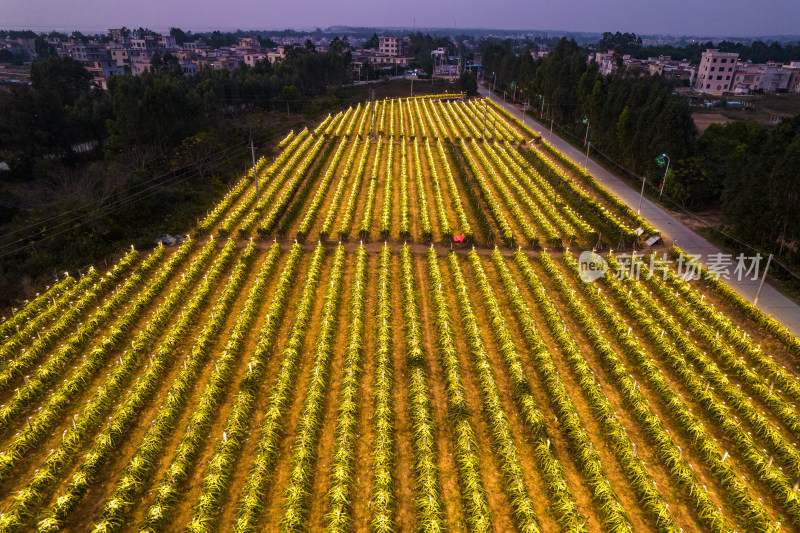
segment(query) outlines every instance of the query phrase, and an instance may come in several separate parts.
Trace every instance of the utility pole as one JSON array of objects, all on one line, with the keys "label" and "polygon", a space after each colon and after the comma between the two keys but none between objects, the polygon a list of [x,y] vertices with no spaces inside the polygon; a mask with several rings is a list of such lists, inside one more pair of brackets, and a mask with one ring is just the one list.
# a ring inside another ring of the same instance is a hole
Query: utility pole
[{"label": "utility pole", "polygon": [[370,89],[370,95],[372,110],[371,117],[370,140],[374,142],[376,139],[376,132],[375,134],[376,124],[375,120],[376,114],[376,108],[375,93],[374,89]]},{"label": "utility pole", "polygon": [[637,215],[639,215],[641,210],[643,195],[645,187],[646,182],[646,178],[643,176],[642,180],[643,182],[641,191],[640,196],[639,203],[637,211]]},{"label": "utility pole", "polygon": [[753,305],[757,307],[758,300],[765,281],[770,264],[773,258],[773,254],[770,254],[765,268],[764,273],[757,292]]},{"label": "utility pole", "polygon": [[588,164],[589,152],[591,143],[589,142],[587,142],[587,146],[586,157],[584,165],[584,170],[586,170],[588,166]]},{"label": "utility pole", "polygon": [[411,93],[410,95],[413,99],[413,85],[414,79],[412,76],[411,81]]},{"label": "utility pole", "polygon": [[256,170],[256,162],[254,152],[254,145],[252,136],[250,140],[251,147],[251,151],[253,166],[253,170],[255,186],[256,196],[256,203],[259,199],[258,182],[258,178]]},{"label": "utility pole", "polygon": [[588,136],[590,125],[590,123],[588,117],[584,117],[583,121],[586,125],[587,126],[585,135],[584,140],[584,145],[585,147],[588,141]]},{"label": "utility pole", "polygon": [[482,138],[485,142],[486,123],[487,117],[487,110],[488,106],[486,100],[484,100],[484,108],[483,125]]},{"label": "utility pole", "polygon": [[670,160],[669,156],[664,152],[657,160],[661,166],[665,158],[667,162],[665,172],[660,189],[659,194],[659,201],[660,201],[664,190],[670,164]]}]

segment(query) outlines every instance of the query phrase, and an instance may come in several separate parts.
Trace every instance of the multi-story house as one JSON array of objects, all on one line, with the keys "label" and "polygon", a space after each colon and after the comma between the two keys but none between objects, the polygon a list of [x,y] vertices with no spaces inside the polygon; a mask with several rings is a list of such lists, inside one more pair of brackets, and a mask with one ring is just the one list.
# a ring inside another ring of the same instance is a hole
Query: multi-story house
[{"label": "multi-story house", "polygon": [[158,47],[163,51],[167,51],[172,52],[177,49],[177,43],[175,37],[168,35],[160,35],[158,38]]},{"label": "multi-story house", "polygon": [[735,93],[744,94],[756,91],[761,92],[783,92],[792,90],[792,76],[795,69],[790,66],[785,66],[779,63],[771,62],[764,64],[753,64],[748,62],[739,65],[735,74],[734,81],[731,87],[731,91]]},{"label": "multi-story house", "polygon": [[245,64],[250,67],[254,67],[256,62],[260,61],[268,57],[267,53],[260,52],[258,53],[248,53],[241,56],[243,59]]},{"label": "multi-story house", "polygon": [[738,59],[738,53],[733,53],[721,52],[717,49],[708,49],[702,53],[700,64],[698,68],[694,86],[696,90],[713,94],[721,94],[731,90]]},{"label": "multi-story house", "polygon": [[94,61],[93,65],[86,67],[87,71],[92,75],[93,83],[102,88],[107,89],[106,80],[111,76],[116,74],[119,75],[125,74],[125,68],[118,65],[115,61],[108,59]]},{"label": "multi-story house", "polygon": [[378,51],[381,53],[391,57],[403,56],[407,55],[408,43],[406,39],[402,37],[384,36],[379,36],[379,46]]},{"label": "multi-story house", "polygon": [[101,61],[110,58],[109,54],[104,44],[94,41],[82,42],[84,41],[67,41],[63,47],[64,53],[73,59],[87,65],[93,65],[95,61]]},{"label": "multi-story house", "polygon": [[784,67],[786,69],[790,71],[790,78],[787,87],[788,92],[800,93],[800,62],[793,62],[789,65]]},{"label": "multi-story house", "polygon": [[138,53],[138,57],[146,57],[148,58],[159,51],[159,45],[158,38],[148,35],[141,39],[131,39],[131,48]]},{"label": "multi-story house", "polygon": [[108,51],[110,55],[111,60],[115,62],[120,67],[130,66],[131,62],[131,49],[129,48],[115,46],[109,48]]}]

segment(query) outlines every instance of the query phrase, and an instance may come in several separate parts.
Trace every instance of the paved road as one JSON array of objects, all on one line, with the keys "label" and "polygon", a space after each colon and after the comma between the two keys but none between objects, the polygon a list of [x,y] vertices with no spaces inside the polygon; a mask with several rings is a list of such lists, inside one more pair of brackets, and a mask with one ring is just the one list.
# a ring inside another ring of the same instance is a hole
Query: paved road
[{"label": "paved road", "polygon": [[[666,244],[676,244],[689,254],[700,255],[702,262],[707,265],[710,254],[721,253],[719,249],[676,219],[658,205],[645,197],[642,202],[641,215],[660,231]],[[766,283],[759,298],[758,307],[767,314],[777,319],[796,336],[800,336],[800,307]],[[635,190],[590,158],[587,169],[596,179],[633,209],[638,209],[640,190]],[[550,138],[550,131],[528,117],[524,123],[540,134],[559,150],[575,161],[582,164],[586,155],[555,134]],[[748,301],[753,301],[758,289],[759,282],[748,279],[739,280],[733,276],[733,266],[730,270],[732,279],[725,281]],[[482,96],[489,96],[502,105],[503,100],[483,86],[479,86],[479,91]],[[507,104],[506,108],[522,121],[522,114],[518,107]],[[766,263],[766,258],[761,262],[762,270]]]}]

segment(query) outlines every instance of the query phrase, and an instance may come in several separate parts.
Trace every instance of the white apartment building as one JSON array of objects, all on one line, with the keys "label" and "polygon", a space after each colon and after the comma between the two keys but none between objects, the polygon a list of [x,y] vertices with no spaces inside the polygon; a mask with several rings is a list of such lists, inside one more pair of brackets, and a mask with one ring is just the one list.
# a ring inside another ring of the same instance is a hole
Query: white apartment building
[{"label": "white apartment building", "polygon": [[399,37],[379,36],[379,52],[391,57],[406,56],[407,44],[404,37]]},{"label": "white apartment building", "polygon": [[709,49],[703,52],[695,81],[694,88],[699,91],[714,94],[719,94],[730,91],[732,87],[734,75],[738,59],[738,53],[731,53],[721,52],[717,49]]},{"label": "white apartment building", "polygon": [[122,67],[129,66],[132,58],[132,54],[129,48],[109,48],[109,53],[111,58],[117,65]]},{"label": "white apartment building", "polygon": [[150,57],[159,50],[158,45],[158,39],[149,35],[142,39],[131,39],[130,44],[132,50],[138,52],[140,56],[146,57]]},{"label": "white apartment building", "polygon": [[80,41],[69,41],[64,44],[64,48],[71,58],[86,65],[93,65],[94,61],[101,61],[107,59],[109,56],[106,46],[96,41],[90,41],[87,43]]},{"label": "white apartment building", "polygon": [[160,35],[158,38],[158,46],[162,49],[168,51],[173,51],[177,49],[177,45],[176,38],[172,36],[168,35]]},{"label": "white apartment building", "polygon": [[107,89],[106,80],[113,75],[121,75],[125,74],[125,68],[119,65],[113,60],[105,59],[107,60],[98,60],[94,61],[93,65],[86,67],[87,71],[93,76],[93,83],[102,88]]},{"label": "white apartment building", "polygon": [[267,58],[267,53],[249,53],[242,56],[245,64],[250,67],[254,67],[256,62],[260,61]]}]

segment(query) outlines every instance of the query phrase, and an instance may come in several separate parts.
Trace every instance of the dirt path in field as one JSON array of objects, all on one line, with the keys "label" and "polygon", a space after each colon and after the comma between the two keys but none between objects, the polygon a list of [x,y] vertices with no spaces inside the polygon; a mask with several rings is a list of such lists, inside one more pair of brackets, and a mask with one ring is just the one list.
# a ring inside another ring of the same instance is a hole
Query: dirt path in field
[{"label": "dirt path in field", "polygon": [[[503,401],[514,441],[518,449],[520,461],[527,476],[525,483],[536,513],[540,521],[543,531],[555,531],[560,529],[555,517],[551,510],[546,483],[539,473],[540,469],[539,464],[535,459],[531,430],[527,425],[515,400],[514,389],[508,369],[502,357],[499,342],[490,325],[491,320],[478,287],[473,269],[467,260],[461,260],[461,265],[471,297],[475,312]],[[589,516],[588,526],[600,523],[595,517],[595,509],[587,490],[582,485],[582,476],[576,472],[569,458],[566,441],[560,431],[551,429],[549,425],[555,418],[537,381],[535,375],[527,375],[532,385],[531,392],[544,418],[548,423],[548,432],[555,455],[565,469],[565,479],[572,491],[581,514]],[[524,347],[520,342],[515,343],[521,354]],[[497,284],[490,278],[495,294]],[[511,332],[515,333],[509,320],[508,325]],[[490,443],[483,443],[482,446],[491,447]]]},{"label": "dirt path in field", "polygon": [[347,255],[341,291],[336,331],[333,343],[334,350],[330,360],[329,378],[326,393],[326,399],[316,452],[317,457],[308,500],[308,526],[311,531],[324,531],[324,515],[327,511],[328,505],[327,495],[331,485],[330,474],[333,455],[336,444],[336,432],[346,353],[351,324],[350,319],[352,294],[354,289],[355,261],[354,255]]},{"label": "dirt path in field", "polygon": [[444,505],[444,518],[446,527],[453,531],[466,529],[466,521],[463,512],[462,498],[458,467],[456,460],[455,438],[448,420],[448,403],[446,389],[447,385],[444,368],[441,363],[436,345],[433,340],[439,338],[435,328],[432,303],[427,289],[429,280],[425,258],[417,256],[414,262],[417,289],[420,295],[419,299],[422,337],[428,377],[428,385],[431,393],[432,413],[435,420],[436,434],[437,463],[439,468],[439,479]]},{"label": "dirt path in field", "polygon": [[[313,365],[319,325],[323,315],[324,297],[329,286],[333,260],[330,253],[325,259],[317,287],[314,306],[302,344],[299,360],[297,364],[292,396],[288,400],[285,409],[282,434],[277,444],[278,456],[270,482],[271,489],[267,491],[260,523],[263,531],[276,531],[283,514],[283,505],[285,501],[284,489],[288,486],[291,470],[292,458],[297,436],[296,429],[301,416]],[[249,465],[257,443],[255,438],[258,434],[261,421],[269,403],[265,401],[262,408],[257,409],[254,419],[258,423],[252,426],[250,442],[253,450],[241,459],[240,465]],[[333,346],[343,346],[342,328],[338,327]],[[273,359],[279,360],[282,358],[281,350],[273,353]],[[275,377],[271,377],[267,382],[271,388]],[[347,304],[340,300],[339,308]],[[268,394],[263,398],[268,401]],[[277,376],[277,366],[274,371]],[[250,443],[245,449],[249,449]]]},{"label": "dirt path in field", "polygon": [[[366,206],[367,198],[374,166],[378,164],[378,179],[381,179],[380,169],[381,167],[381,161],[376,161],[375,158],[377,150],[377,142],[384,142],[381,140],[374,142],[367,140],[361,141],[369,144],[367,158],[360,187],[356,194],[358,199],[356,201],[350,231],[345,240],[356,242],[360,242],[359,230]],[[348,192],[347,198],[342,203],[346,206],[351,191]],[[341,218],[337,225],[337,235],[341,224]],[[383,154],[381,154],[381,159],[383,158]]]},{"label": "dirt path in field", "polygon": [[[189,480],[184,484],[183,489],[184,498],[176,503],[171,513],[172,525],[176,528],[183,527],[189,523],[194,513],[194,507],[197,502],[203,487],[203,483],[209,462],[214,454],[218,443],[222,438],[223,429],[238,392],[239,384],[248,370],[247,364],[259,341],[258,334],[265,318],[265,314],[273,294],[272,287],[265,294],[263,305],[264,315],[260,316],[249,333],[243,349],[231,374],[230,382],[232,386],[225,388],[221,396],[208,432],[208,438],[204,440],[193,462],[195,466],[191,473]],[[284,339],[289,329],[293,315],[289,304],[285,312],[275,339]],[[295,293],[288,296],[288,303],[299,294],[301,286],[297,284]],[[279,340],[276,345],[269,360],[273,359],[276,351],[281,345]],[[304,272],[301,267],[297,275],[298,279],[303,279]],[[170,450],[170,460],[174,451]],[[269,366],[264,375],[268,375]],[[145,506],[141,512],[147,511]],[[272,382],[265,379],[264,383]]]},{"label": "dirt path in field", "polygon": [[[174,364],[162,381],[162,387],[154,396],[137,418],[135,427],[131,428],[123,445],[102,468],[98,474],[97,482],[89,491],[81,504],[81,512],[75,515],[67,527],[77,530],[88,530],[99,515],[106,500],[112,493],[120,476],[133,457],[161,407],[168,389],[182,368],[180,363],[190,352],[194,345],[187,343],[173,354]],[[243,290],[238,293],[237,298],[223,324],[215,342],[209,352],[210,356],[224,347],[224,340],[231,331],[246,299],[247,291]],[[263,255],[253,262],[244,287],[250,286],[258,273],[258,268],[264,257]],[[191,390],[196,390],[204,377],[208,378],[209,373],[201,372]],[[210,357],[204,366],[207,371],[214,367]],[[220,295],[221,290],[210,298],[211,306]],[[180,425],[176,425],[173,433],[182,434]],[[182,414],[186,414],[191,403],[187,402],[186,406],[182,409]],[[193,334],[186,337],[193,340],[197,336]],[[208,318],[207,312],[200,315]],[[198,333],[202,325],[198,324]]]},{"label": "dirt path in field", "polygon": [[[460,316],[453,279],[450,273],[446,260],[440,258],[439,263],[447,289],[445,291],[446,301],[456,334],[455,340],[469,412],[472,413],[471,421],[477,440],[476,444],[481,467],[481,474],[489,506],[492,512],[492,521],[495,531],[501,532],[514,530],[516,526],[512,513],[512,503],[508,497],[505,489],[506,485],[498,458],[490,424],[487,419],[489,413],[485,411],[481,399],[480,383],[466,339],[459,329],[466,327]],[[533,448],[524,432],[522,438],[514,440],[526,472],[533,471],[537,468],[533,458]],[[510,405],[505,405],[504,409],[508,414]]]},{"label": "dirt path in field", "polygon": [[[422,236],[422,221],[420,213],[422,209],[419,196],[416,180],[416,171],[413,163],[414,159],[413,141],[407,139],[404,140],[406,152],[407,187],[410,218],[410,235],[409,240],[413,240],[417,242],[424,242]],[[428,216],[430,220],[430,206],[428,206]],[[402,173],[400,177],[402,180]],[[400,154],[402,158],[402,152]]]},{"label": "dirt path in field", "polygon": [[395,413],[395,478],[396,511],[395,518],[397,531],[413,531],[417,524],[414,504],[415,492],[415,477],[413,473],[413,435],[408,396],[408,388],[406,352],[406,346],[404,334],[404,321],[402,307],[402,276],[399,259],[395,254],[392,259],[392,284],[391,293],[393,302],[392,311],[392,325],[394,356],[394,383],[393,398]]},{"label": "dirt path in field", "polygon": [[392,175],[391,206],[389,211],[391,218],[389,224],[390,228],[389,235],[389,239],[393,239],[399,241],[401,240],[399,236],[400,232],[401,196],[401,147],[402,141],[394,141],[393,151],[391,165],[392,163]]},{"label": "dirt path in field", "polygon": [[367,285],[366,292],[362,376],[360,382],[357,422],[357,437],[354,445],[353,482],[351,488],[352,514],[354,530],[359,533],[369,531],[369,523],[371,519],[370,506],[372,482],[372,451],[375,438],[373,420],[374,390],[374,377],[376,365],[375,353],[377,348],[375,331],[377,327],[377,323],[375,310],[377,305],[377,288],[379,261],[375,254],[371,254],[368,259],[367,270]]},{"label": "dirt path in field", "polygon": [[[638,503],[636,495],[625,474],[624,467],[614,452],[612,441],[602,438],[604,431],[602,425],[593,415],[593,410],[582,390],[577,376],[573,373],[564,353],[554,336],[553,331],[548,327],[547,322],[523,278],[513,263],[513,259],[506,262],[515,275],[517,285],[526,302],[554,364],[558,369],[559,375],[577,411],[582,424],[593,438],[593,445],[601,460],[605,475],[623,507],[629,514],[635,532],[654,528],[652,517],[648,517]],[[587,339],[580,335],[580,327],[569,320],[567,324],[567,330],[578,343],[584,358],[591,349]],[[533,360],[528,360],[529,372],[536,372],[536,366]],[[557,294],[555,288],[549,287],[548,297],[554,298]],[[544,281],[546,274],[539,268],[536,274]],[[565,320],[569,319],[569,313],[564,312],[559,315]],[[510,309],[511,303],[506,301],[506,305]]]},{"label": "dirt path in field", "polygon": [[394,164],[388,158],[388,154],[390,142],[383,137],[379,137],[379,142],[383,143],[381,147],[381,160],[379,163],[378,177],[374,203],[371,218],[371,229],[365,240],[369,241],[376,240],[381,241],[380,236],[381,214],[386,185],[387,167]]},{"label": "dirt path in field", "polygon": [[[430,172],[425,150],[426,139],[417,139],[416,142],[420,160],[420,167],[423,177],[423,183],[427,201],[432,230],[432,241],[441,243],[444,239],[441,230],[443,225],[440,219],[435,196],[435,190],[432,176]],[[414,158],[413,143],[412,145],[412,162]]]},{"label": "dirt path in field", "polygon": [[[663,362],[656,349],[647,339],[640,327],[629,318],[624,320],[632,327],[632,334],[654,364],[667,379],[681,400],[704,425],[705,430],[716,440],[718,445],[724,449],[732,449],[732,443],[712,424],[708,424],[704,416],[702,407],[691,401],[691,396],[685,386],[675,375],[670,366]],[[732,512],[725,492],[717,479],[702,460],[693,443],[680,431],[667,430],[676,445],[681,447],[684,455],[702,484],[712,488],[708,491],[709,497],[716,501],[731,524],[739,524],[741,517]],[[629,358],[613,339],[610,339],[617,349],[621,359],[640,385],[642,393],[648,398],[651,407],[667,427],[674,427],[674,420],[658,395],[653,391],[646,378],[638,369],[638,365],[635,360]],[[605,294],[608,302],[623,318],[628,316],[618,302],[601,287],[601,294]]]},{"label": "dirt path in field", "polygon": [[[98,388],[118,365],[122,354],[114,352],[107,359],[103,366],[94,373],[90,382],[80,393],[76,394],[66,407],[61,412],[65,414],[62,419],[51,427],[47,438],[38,445],[36,449],[54,449],[59,446],[66,431],[73,426],[73,415],[76,423],[80,421],[79,416]],[[36,454],[28,454],[24,458],[19,467],[11,477],[4,483],[0,497],[23,488],[38,469],[43,467],[48,457]],[[172,289],[180,280],[178,273],[186,271],[195,257],[200,253],[202,247],[198,247],[183,263],[183,268],[179,268],[171,277],[171,281],[141,316],[134,331],[126,338],[134,338],[147,327],[147,322],[156,309],[170,293]],[[134,369],[133,376],[128,378],[120,394],[123,397],[143,370],[145,361],[140,361],[138,367]],[[26,415],[38,412],[51,398],[51,393],[29,407]],[[167,334],[179,318],[179,313],[175,312],[161,333],[161,337]],[[102,425],[94,426],[84,441],[87,444],[93,441],[94,435],[103,429]],[[0,507],[0,511],[6,511],[13,501],[9,498],[4,498]],[[52,484],[44,501],[57,488],[57,484]],[[84,361],[79,358],[72,367],[76,370]],[[72,467],[70,463],[61,469],[70,472]],[[153,351],[157,350],[161,340],[154,343]],[[190,293],[184,299],[185,304],[191,297]],[[62,485],[68,481],[63,479],[58,482]],[[217,257],[221,249],[218,249],[214,253]],[[121,347],[129,346],[123,343]],[[112,415],[113,410],[107,414]],[[59,386],[62,382],[54,385]]]},{"label": "dirt path in field", "polygon": [[[450,228],[453,235],[459,235],[463,233],[455,207],[455,199],[451,193],[446,172],[439,156],[436,140],[431,140],[429,146],[434,163],[435,170],[438,177],[439,187],[441,191],[445,215],[447,217]],[[425,163],[430,172],[430,165],[425,155]],[[462,204],[464,203],[463,197],[459,194]],[[432,181],[433,176],[429,174],[429,181]],[[444,237],[440,241],[445,242]]]}]

